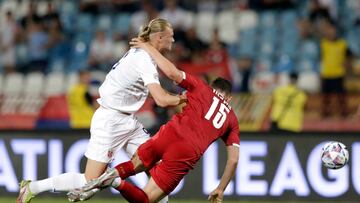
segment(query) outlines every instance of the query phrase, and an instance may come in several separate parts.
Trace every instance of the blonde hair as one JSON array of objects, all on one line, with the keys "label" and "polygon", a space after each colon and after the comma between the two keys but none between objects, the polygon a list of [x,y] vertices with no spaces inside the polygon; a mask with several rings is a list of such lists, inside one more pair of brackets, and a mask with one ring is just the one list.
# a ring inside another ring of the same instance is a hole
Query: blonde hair
[{"label": "blonde hair", "polygon": [[162,32],[166,30],[166,28],[170,28],[172,27],[170,23],[167,20],[159,18],[158,18],[151,20],[148,25],[140,27],[140,33],[139,31],[138,37],[142,38],[145,41],[149,41],[149,38],[150,34],[156,33],[158,32]]}]

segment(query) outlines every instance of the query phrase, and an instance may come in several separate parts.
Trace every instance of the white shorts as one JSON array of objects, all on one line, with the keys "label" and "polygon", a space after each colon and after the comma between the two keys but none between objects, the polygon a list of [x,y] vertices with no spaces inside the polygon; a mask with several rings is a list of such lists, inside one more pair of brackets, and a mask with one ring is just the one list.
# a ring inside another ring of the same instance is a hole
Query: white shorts
[{"label": "white shorts", "polygon": [[149,135],[144,128],[142,124],[138,121],[134,115],[127,115],[114,110],[108,109],[103,107],[99,107],[94,114],[92,118],[90,131],[91,135],[88,146],[86,151],[85,156],[89,159],[105,163],[111,163],[113,160],[116,153],[119,149],[123,148],[130,158],[136,151],[138,147],[149,139]]}]

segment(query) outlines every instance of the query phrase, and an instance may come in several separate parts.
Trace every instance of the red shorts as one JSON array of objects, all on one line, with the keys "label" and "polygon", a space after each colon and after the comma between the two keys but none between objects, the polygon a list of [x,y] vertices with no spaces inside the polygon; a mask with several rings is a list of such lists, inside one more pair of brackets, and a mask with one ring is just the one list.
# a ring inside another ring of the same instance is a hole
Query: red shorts
[{"label": "red shorts", "polygon": [[[161,127],[157,134],[139,147],[138,152],[139,157],[143,163],[146,168],[151,168],[150,173],[152,177],[159,187],[167,194],[171,193],[176,187],[189,170],[193,169],[196,163],[200,158],[200,157],[193,148],[187,142],[184,138],[177,136],[175,130],[170,126],[166,125]],[[161,160],[159,164],[156,163]]]}]

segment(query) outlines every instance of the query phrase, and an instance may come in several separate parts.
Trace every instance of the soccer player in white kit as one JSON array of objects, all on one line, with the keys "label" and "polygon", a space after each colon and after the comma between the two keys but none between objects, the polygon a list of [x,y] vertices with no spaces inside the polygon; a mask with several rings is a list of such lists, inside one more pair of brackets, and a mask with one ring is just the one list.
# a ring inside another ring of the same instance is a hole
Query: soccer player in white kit
[{"label": "soccer player in white kit", "polygon": [[[161,86],[159,80],[159,75],[155,64],[148,53],[141,49],[132,48],[115,64],[107,75],[105,80],[99,89],[100,97],[97,101],[100,105],[93,116],[90,129],[91,135],[85,155],[87,159],[86,169],[84,174],[76,173],[65,173],[61,175],[38,181],[23,180],[20,184],[20,191],[16,203],[27,203],[38,194],[45,191],[69,191],[73,189],[82,187],[88,181],[98,177],[105,172],[108,164],[112,162],[114,154],[120,149],[124,149],[130,158],[136,152],[137,148],[149,138],[142,124],[138,121],[134,115],[141,107],[150,93],[157,105],[162,107],[171,106],[176,106],[186,99],[181,95],[169,95]],[[154,19],[146,26],[141,29],[138,36],[145,41],[148,41],[159,50],[170,49],[174,41],[173,34],[173,30],[170,24],[164,19]],[[79,197],[71,197],[70,201],[78,201]],[[163,199],[162,202],[167,202],[167,199]]]}]

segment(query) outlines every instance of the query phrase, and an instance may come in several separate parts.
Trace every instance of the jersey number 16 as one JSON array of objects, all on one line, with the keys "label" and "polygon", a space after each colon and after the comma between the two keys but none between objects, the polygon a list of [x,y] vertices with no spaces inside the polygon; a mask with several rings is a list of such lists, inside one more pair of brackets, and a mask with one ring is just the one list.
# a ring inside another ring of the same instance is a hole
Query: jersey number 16
[{"label": "jersey number 16", "polygon": [[[230,111],[228,107],[223,103],[220,103],[220,107],[218,112],[216,114],[212,122],[214,127],[217,129],[221,128],[225,121],[226,121],[227,115]],[[206,115],[205,114],[205,119],[210,120],[216,109],[219,104],[219,100],[220,101],[217,97],[213,97],[213,101],[211,106]]]}]

